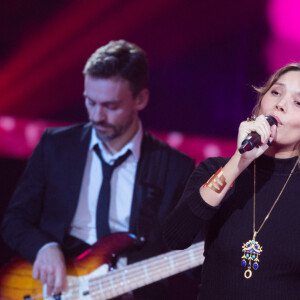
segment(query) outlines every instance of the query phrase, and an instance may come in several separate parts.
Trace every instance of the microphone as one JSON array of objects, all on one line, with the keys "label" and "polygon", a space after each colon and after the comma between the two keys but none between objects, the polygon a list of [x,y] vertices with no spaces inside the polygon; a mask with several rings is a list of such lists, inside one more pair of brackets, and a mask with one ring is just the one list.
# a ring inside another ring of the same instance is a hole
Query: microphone
[{"label": "microphone", "polygon": [[[261,139],[260,135],[256,132],[251,132],[247,137],[242,143],[239,149],[239,151],[241,154],[247,151],[250,151],[261,143]],[[274,125],[278,126],[278,123],[276,119],[272,116],[267,116],[265,117],[268,122],[270,126]]]}]

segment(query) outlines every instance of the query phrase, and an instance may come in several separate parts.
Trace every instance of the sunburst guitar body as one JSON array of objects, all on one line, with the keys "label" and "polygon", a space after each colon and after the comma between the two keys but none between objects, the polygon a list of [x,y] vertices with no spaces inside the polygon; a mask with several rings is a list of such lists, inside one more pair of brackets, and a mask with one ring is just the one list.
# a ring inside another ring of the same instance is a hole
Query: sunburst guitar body
[{"label": "sunburst guitar body", "polygon": [[203,263],[203,242],[192,245],[189,249],[173,251],[138,262],[121,269],[111,270],[112,263],[119,254],[124,251],[134,247],[138,242],[135,236],[131,234],[123,232],[124,233],[115,233],[102,239],[96,243],[89,249],[74,259],[67,260],[67,273],[68,291],[64,292],[60,295],[50,297],[46,295],[46,286],[43,286],[39,281],[32,278],[32,264],[20,258],[14,259],[6,265],[0,271],[0,300],[39,300],[43,299],[48,300],[75,300],[110,299],[124,294],[135,289],[149,284],[199,265]]}]

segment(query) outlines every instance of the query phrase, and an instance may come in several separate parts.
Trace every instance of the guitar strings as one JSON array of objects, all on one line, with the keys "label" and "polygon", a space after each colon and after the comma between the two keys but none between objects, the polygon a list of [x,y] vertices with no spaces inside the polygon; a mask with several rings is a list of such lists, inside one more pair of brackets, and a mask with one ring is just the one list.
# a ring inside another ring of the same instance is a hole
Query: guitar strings
[{"label": "guitar strings", "polygon": [[[203,254],[204,243],[199,243],[193,245],[187,249],[190,253],[186,254],[181,250],[160,255],[160,256],[147,259],[148,267],[140,268],[144,261],[129,265],[125,268],[116,270],[89,280],[89,293],[91,297],[104,295],[105,299],[118,296],[122,294],[151,283],[155,281],[151,278],[155,277],[157,281],[196,266],[194,262],[197,261],[197,265],[203,263]],[[67,294],[63,295],[65,300],[71,299],[74,300],[76,294],[79,298],[80,283],[76,282],[68,287],[69,291],[71,290],[71,296],[67,291]],[[43,298],[43,295],[37,295],[31,298],[33,300]],[[134,288],[128,288],[129,285],[133,285]],[[176,268],[176,273],[171,272]],[[140,276],[137,282],[137,274]],[[171,265],[171,268],[165,268],[170,265]],[[148,273],[151,273],[150,278]]]},{"label": "guitar strings", "polygon": [[[187,260],[187,256],[179,250],[175,255],[173,259],[170,259],[171,254],[167,253],[159,257],[155,257],[148,260],[149,267],[141,269],[140,265],[142,262],[127,266],[127,270],[122,269],[106,274],[101,281],[102,276],[90,280],[90,294],[97,296],[99,293],[110,296],[115,296],[120,295],[119,291],[127,292],[131,290],[127,285],[133,285],[134,289],[153,282],[147,273],[151,273],[152,277],[158,278],[156,281],[181,272],[187,269],[187,265],[186,261],[192,261],[190,260],[198,261],[199,263],[203,262],[203,255],[202,257],[203,250],[197,249],[197,251],[189,255]],[[170,262],[172,264],[172,268],[161,268],[165,265],[169,266]],[[141,284],[137,284],[137,274],[141,276],[138,280]],[[171,272],[173,269],[177,269],[176,273]],[[190,268],[195,266],[192,262]],[[124,284],[125,281],[128,284]],[[192,249],[193,245],[190,250]]]},{"label": "guitar strings", "polygon": [[[110,273],[110,275],[102,280],[101,285],[101,289],[103,293],[106,293],[108,287],[108,293],[112,288],[116,289],[116,286],[121,285],[118,283],[120,282],[113,281],[112,278],[115,274]],[[162,275],[161,268],[161,262],[158,261],[156,264],[153,264],[148,268],[145,270],[156,275],[157,275],[159,271],[159,276],[157,276],[158,280],[161,279]],[[179,260],[177,257],[177,262],[175,262],[175,267],[181,271],[186,269],[185,266],[186,266],[185,261],[187,261],[183,258],[179,257]],[[127,282],[130,284],[131,280],[136,278],[136,267],[131,269],[131,273],[127,272],[126,277]],[[142,275],[143,280],[142,283],[147,283],[151,283],[151,279],[150,282],[149,281],[149,277],[147,280],[147,277],[144,272]],[[128,291],[127,287],[123,285],[122,285],[120,286],[119,286],[119,290],[123,290]],[[166,260],[165,258],[161,258],[162,262],[166,264],[167,262],[167,265],[170,261],[171,260],[167,261]],[[98,289],[96,289],[96,293],[102,292]],[[165,274],[169,275],[169,271],[165,271]],[[90,287],[93,288],[93,286],[91,283]],[[141,273],[140,271],[137,273]],[[114,292],[112,295],[114,296]],[[98,285],[97,282],[96,285]]]}]

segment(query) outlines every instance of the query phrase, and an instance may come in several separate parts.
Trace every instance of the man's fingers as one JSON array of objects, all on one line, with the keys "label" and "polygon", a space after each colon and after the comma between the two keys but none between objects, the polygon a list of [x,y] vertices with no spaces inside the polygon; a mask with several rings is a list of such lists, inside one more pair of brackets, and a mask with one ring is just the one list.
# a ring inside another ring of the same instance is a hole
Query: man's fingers
[{"label": "man's fingers", "polygon": [[39,278],[39,273],[40,275],[39,270],[38,268],[34,266],[33,269],[32,276],[33,278],[38,280]]},{"label": "man's fingers", "polygon": [[47,295],[50,296],[54,294],[54,295],[59,293],[62,290],[57,289],[55,285],[56,283],[54,282],[56,282],[55,278],[56,276],[53,271],[49,271],[48,273],[47,280],[46,285],[47,283]]},{"label": "man's fingers", "polygon": [[47,296],[50,296],[55,295],[54,290],[54,286],[47,285]]},{"label": "man's fingers", "polygon": [[59,270],[56,275],[55,278],[54,286],[54,290],[53,291],[55,295],[61,293],[64,289],[65,291],[66,275],[64,269],[63,270]]},{"label": "man's fingers", "polygon": [[54,278],[54,274],[50,274],[52,273],[48,274],[47,281],[47,286],[54,287],[55,285],[54,286],[55,279]]}]

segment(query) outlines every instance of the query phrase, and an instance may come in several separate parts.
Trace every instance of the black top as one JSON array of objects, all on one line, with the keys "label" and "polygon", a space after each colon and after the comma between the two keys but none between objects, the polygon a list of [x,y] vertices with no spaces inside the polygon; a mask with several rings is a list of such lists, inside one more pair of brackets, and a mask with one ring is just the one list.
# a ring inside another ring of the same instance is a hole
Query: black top
[{"label": "black top", "polygon": [[[253,233],[253,163],[239,176],[233,186],[228,192],[219,207],[211,207],[200,197],[199,187],[222,166],[229,160],[221,157],[208,159],[200,164],[191,177],[178,207],[169,217],[165,224],[165,239],[169,247],[176,249],[185,248],[191,244],[195,235],[205,228],[207,229],[206,240],[205,260],[202,272],[202,280],[199,291],[199,299],[300,299],[300,194],[300,171],[297,167],[269,218],[257,235],[256,239],[263,249],[260,258],[259,268],[255,271],[250,279],[244,279],[245,268],[241,266],[242,244],[252,239]],[[256,231],[260,226],[286,181],[298,157],[287,159],[275,159],[264,155],[256,160]]]}]

